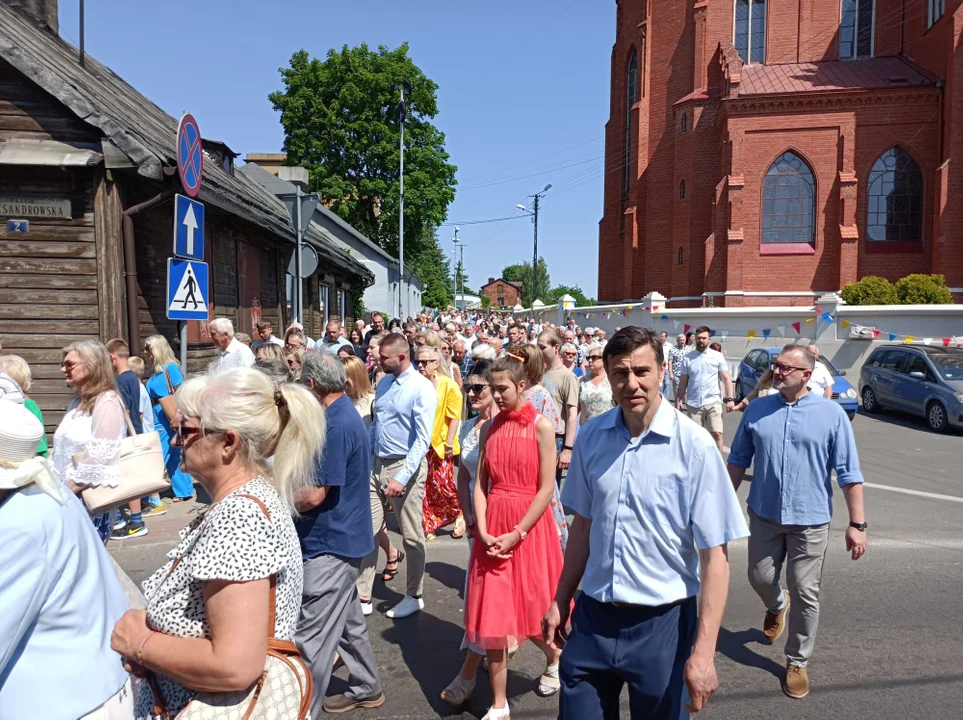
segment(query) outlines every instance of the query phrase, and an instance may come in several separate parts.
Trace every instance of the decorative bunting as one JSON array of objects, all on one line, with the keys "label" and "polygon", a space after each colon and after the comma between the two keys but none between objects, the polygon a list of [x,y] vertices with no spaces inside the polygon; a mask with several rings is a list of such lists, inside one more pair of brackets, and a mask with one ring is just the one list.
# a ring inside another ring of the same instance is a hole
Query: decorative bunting
[{"label": "decorative bunting", "polygon": [[717,331],[715,330],[710,330],[710,337],[714,337],[716,335]]},{"label": "decorative bunting", "polygon": [[630,311],[634,310],[634,306],[630,305],[626,308]]},{"label": "decorative bunting", "polygon": [[915,339],[915,337],[913,336],[906,336],[905,341],[905,343],[909,344],[913,342]]},{"label": "decorative bunting", "polygon": [[882,332],[874,328],[872,331],[873,337],[873,339],[877,339],[880,334]]},{"label": "decorative bunting", "polygon": [[792,323],[792,326],[798,335],[801,331],[801,323],[797,321],[797,322]]},{"label": "decorative bunting", "polygon": [[785,333],[785,326],[780,326],[777,328],[777,332],[780,337],[784,337]]},{"label": "decorative bunting", "polygon": [[688,334],[692,326],[689,324],[684,324],[684,331],[687,335]]},{"label": "decorative bunting", "polygon": [[771,332],[771,329],[765,327],[762,331],[764,340],[768,340],[770,336]]},{"label": "decorative bunting", "polygon": [[842,322],[842,326],[844,329],[848,328],[851,324],[849,321],[843,320]]},{"label": "decorative bunting", "polygon": [[932,338],[925,338],[923,339],[924,345],[928,346],[931,344],[932,340]]},{"label": "decorative bunting", "polygon": [[942,343],[944,347],[949,347],[951,340],[951,338],[945,337],[943,338],[942,339]]},{"label": "decorative bunting", "polygon": [[895,333],[888,333],[888,337],[891,342],[896,340],[897,336]]},{"label": "decorative bunting", "polygon": [[816,314],[819,315],[823,314],[823,313],[822,309],[818,306],[815,306],[814,309]]},{"label": "decorative bunting", "polygon": [[756,330],[748,330],[748,333],[747,333],[749,340],[753,340],[755,338],[756,334]]},{"label": "decorative bunting", "polygon": [[815,318],[809,317],[808,316],[805,320],[806,323],[811,323],[815,321]]},{"label": "decorative bunting", "polygon": [[663,314],[662,316],[661,314],[661,320],[666,321],[668,321],[669,320],[669,316]]},{"label": "decorative bunting", "polygon": [[822,314],[822,319],[827,322],[832,322],[834,318],[831,314],[827,312]]},{"label": "decorative bunting", "polygon": [[722,330],[721,332],[720,330],[720,334],[723,339],[727,339],[726,338],[730,332],[726,330]]}]

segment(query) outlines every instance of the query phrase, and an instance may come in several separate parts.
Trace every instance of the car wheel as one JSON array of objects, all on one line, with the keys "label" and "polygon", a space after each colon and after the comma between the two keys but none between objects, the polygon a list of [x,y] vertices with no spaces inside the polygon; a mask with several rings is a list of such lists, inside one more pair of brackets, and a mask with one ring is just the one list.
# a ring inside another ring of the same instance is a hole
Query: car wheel
[{"label": "car wheel", "polygon": [[932,430],[938,432],[944,432],[948,426],[948,421],[946,409],[939,401],[933,401],[927,409],[927,422]]},{"label": "car wheel", "polygon": [[879,412],[881,408],[878,403],[874,391],[869,387],[865,387],[862,393],[862,405],[864,410],[871,413]]},{"label": "car wheel", "polygon": [[735,384],[734,401],[739,404],[744,398],[744,394],[742,388],[742,384],[741,380],[737,380]]}]

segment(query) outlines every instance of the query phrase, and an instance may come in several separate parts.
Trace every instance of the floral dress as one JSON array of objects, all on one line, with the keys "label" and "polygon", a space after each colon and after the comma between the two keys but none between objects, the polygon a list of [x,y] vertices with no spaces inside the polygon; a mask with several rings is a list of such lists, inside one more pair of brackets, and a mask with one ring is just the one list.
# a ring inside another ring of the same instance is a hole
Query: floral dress
[{"label": "floral dress", "polygon": [[[97,396],[91,413],[79,410],[80,398],[72,400],[63,419],[54,434],[53,459],[54,470],[63,484],[72,482],[78,485],[118,487],[119,481],[121,442],[128,434],[120,397],[115,392],[109,391]],[[112,510],[92,516],[92,521],[102,541],[107,543],[118,510]]]},{"label": "floral dress", "polygon": [[581,409],[582,424],[612,409],[613,405],[612,390],[607,378],[597,385],[592,382],[592,377],[587,375],[580,379],[580,389],[579,398]]},{"label": "floral dress", "polygon": [[[293,640],[300,611],[303,583],[303,566],[299,541],[290,513],[272,484],[261,477],[256,477],[201,513],[180,531],[180,542],[167,553],[168,561],[143,583],[148,623],[151,628],[172,636],[188,638],[211,638],[203,596],[203,582],[209,580],[246,582],[267,578],[276,573],[276,624],[272,630],[276,639]],[[195,692],[159,673],[157,679],[171,716],[176,717],[193,696]],[[153,696],[147,683],[141,683],[136,703],[135,716],[138,720],[147,720],[152,716]],[[255,501],[245,495],[256,497],[265,505],[270,515],[269,520]]]}]

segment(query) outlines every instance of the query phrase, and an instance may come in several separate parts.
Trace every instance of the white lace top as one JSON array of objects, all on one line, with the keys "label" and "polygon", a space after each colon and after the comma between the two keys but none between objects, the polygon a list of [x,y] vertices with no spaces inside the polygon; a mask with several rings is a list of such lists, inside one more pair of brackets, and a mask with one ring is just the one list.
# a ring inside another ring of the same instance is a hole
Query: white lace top
[{"label": "white lace top", "polygon": [[121,442],[128,435],[120,398],[113,391],[104,393],[97,398],[92,413],[81,412],[77,407],[80,401],[77,397],[70,403],[66,414],[54,434],[52,459],[55,471],[63,484],[71,481],[78,485],[105,486],[116,487],[119,482],[119,471]]}]

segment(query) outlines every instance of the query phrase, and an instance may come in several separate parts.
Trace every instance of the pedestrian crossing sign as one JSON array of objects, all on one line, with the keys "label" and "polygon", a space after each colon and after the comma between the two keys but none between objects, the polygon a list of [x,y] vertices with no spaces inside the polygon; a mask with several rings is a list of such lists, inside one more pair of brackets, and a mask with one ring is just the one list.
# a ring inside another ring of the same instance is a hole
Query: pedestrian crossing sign
[{"label": "pedestrian crossing sign", "polygon": [[209,278],[209,267],[207,263],[169,258],[168,263],[167,296],[167,318],[174,320],[207,320],[209,315],[208,300]]}]

